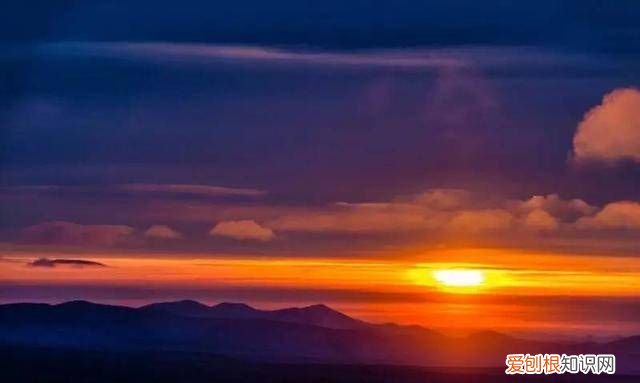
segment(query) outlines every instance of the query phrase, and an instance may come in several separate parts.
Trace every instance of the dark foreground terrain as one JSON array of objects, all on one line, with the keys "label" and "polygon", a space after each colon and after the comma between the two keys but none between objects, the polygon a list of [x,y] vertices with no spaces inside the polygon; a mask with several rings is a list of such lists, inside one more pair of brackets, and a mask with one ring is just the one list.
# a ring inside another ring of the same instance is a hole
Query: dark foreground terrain
[{"label": "dark foreground terrain", "polygon": [[286,364],[251,362],[238,359],[193,353],[159,352],[122,352],[14,347],[1,347],[0,352],[0,382],[40,382],[44,383],[69,382],[79,383],[84,382],[151,382],[155,383],[172,382],[262,382],[399,382],[470,383],[533,382],[610,382],[625,383],[637,382],[638,377],[617,375],[613,376],[600,376],[578,375],[512,377],[504,375],[501,369],[472,369],[462,370],[376,365],[314,364]]},{"label": "dark foreground terrain", "polygon": [[[607,343],[580,343],[566,344],[518,339],[494,332],[482,332],[463,337],[449,337],[422,327],[372,324],[352,318],[323,305],[268,311],[257,310],[246,305],[225,303],[210,307],[191,301],[167,302],[136,308],[112,306],[76,301],[56,305],[38,304],[18,304],[0,305],[0,383],[9,382],[189,382],[477,382],[639,382],[640,337],[631,337]],[[523,377],[504,376],[504,359],[508,353],[615,353],[619,376],[562,375]],[[450,366],[468,366],[463,371]]]}]

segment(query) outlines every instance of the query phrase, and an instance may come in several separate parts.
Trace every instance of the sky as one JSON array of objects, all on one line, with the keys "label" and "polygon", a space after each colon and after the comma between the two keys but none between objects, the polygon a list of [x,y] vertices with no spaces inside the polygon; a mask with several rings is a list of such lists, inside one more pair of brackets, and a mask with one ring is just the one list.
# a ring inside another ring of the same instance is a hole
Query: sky
[{"label": "sky", "polygon": [[[10,4],[0,22],[0,302],[84,300],[139,306],[152,301],[191,298],[206,302],[241,301],[265,308],[324,303],[367,321],[417,324],[448,331],[490,329],[513,333],[600,337],[640,333],[640,39],[640,7],[635,2],[565,1],[510,2],[332,1],[317,3],[285,1],[184,2],[140,1],[58,1]],[[473,286],[458,286],[437,276],[450,270],[475,273],[482,281]]]}]

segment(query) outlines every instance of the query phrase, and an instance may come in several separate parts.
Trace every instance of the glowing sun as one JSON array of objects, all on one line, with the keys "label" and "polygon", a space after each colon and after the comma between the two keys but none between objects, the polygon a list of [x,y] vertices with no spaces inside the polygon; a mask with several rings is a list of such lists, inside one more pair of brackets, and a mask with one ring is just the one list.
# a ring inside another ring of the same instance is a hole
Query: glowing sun
[{"label": "glowing sun", "polygon": [[440,269],[433,271],[433,276],[436,281],[443,286],[448,287],[474,287],[482,285],[485,281],[485,275],[482,270],[464,269]]}]

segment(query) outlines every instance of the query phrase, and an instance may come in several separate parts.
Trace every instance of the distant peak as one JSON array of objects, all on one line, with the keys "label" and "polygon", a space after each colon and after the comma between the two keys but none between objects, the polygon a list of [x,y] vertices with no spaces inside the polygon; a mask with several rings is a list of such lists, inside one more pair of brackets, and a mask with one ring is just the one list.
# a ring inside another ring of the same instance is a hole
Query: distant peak
[{"label": "distant peak", "polygon": [[322,313],[338,313],[343,314],[336,310],[335,310],[328,306],[324,304],[316,304],[308,306],[299,309],[301,310]]},{"label": "distant peak", "polygon": [[315,304],[313,305],[312,305],[301,308],[301,310],[314,312],[321,313],[329,313],[336,314],[347,317],[347,315],[338,310],[335,309],[325,304]]},{"label": "distant peak", "polygon": [[184,300],[173,301],[153,303],[147,306],[148,307],[155,307],[170,306],[193,307],[207,307],[206,305],[200,302],[193,300],[188,299],[184,299]]},{"label": "distant peak", "polygon": [[65,306],[63,307],[72,306],[92,306],[97,305],[97,304],[84,300],[72,300],[74,301],[69,301],[61,303],[55,306]]},{"label": "distant peak", "polygon": [[153,303],[140,308],[144,310],[161,311],[169,312],[174,314],[189,315],[201,315],[207,311],[209,307],[197,301],[187,299],[183,300],[166,302]]},{"label": "distant peak", "polygon": [[254,309],[254,308],[244,303],[230,302],[222,302],[218,304],[211,307],[218,308],[239,309],[255,310]]},{"label": "distant peak", "polygon": [[277,320],[315,325],[324,327],[345,329],[350,328],[358,328],[362,326],[363,322],[359,321],[324,304],[316,304],[308,306],[282,309],[270,312]]},{"label": "distant peak", "polygon": [[321,309],[335,311],[328,306],[324,304],[315,304],[308,306],[305,308],[314,309]]},{"label": "distant peak", "polygon": [[181,300],[174,302],[174,303],[182,305],[202,306],[206,306],[206,305],[198,301],[189,299],[183,299],[185,300]]},{"label": "distant peak", "polygon": [[118,308],[116,309],[124,308],[128,308],[124,306],[111,305],[109,304],[96,303],[84,300],[74,300],[54,305],[52,306],[67,309],[83,310],[106,309],[111,309]]},{"label": "distant peak", "polygon": [[508,340],[512,338],[505,334],[492,330],[481,330],[472,333],[467,336],[467,339],[481,339],[485,340],[489,339],[496,340]]}]

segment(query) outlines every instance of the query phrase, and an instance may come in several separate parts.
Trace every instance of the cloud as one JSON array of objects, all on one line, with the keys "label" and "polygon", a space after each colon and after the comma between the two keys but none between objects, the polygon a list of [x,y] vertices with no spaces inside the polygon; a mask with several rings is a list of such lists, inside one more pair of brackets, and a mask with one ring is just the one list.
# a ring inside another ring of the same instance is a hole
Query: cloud
[{"label": "cloud", "polygon": [[502,110],[503,106],[492,82],[487,80],[477,69],[469,70],[466,75],[462,75],[461,71],[447,69],[439,72],[434,85],[429,91],[422,107],[421,114],[425,124],[438,126],[443,139],[463,150],[455,150],[460,155],[466,155],[483,152],[489,138],[486,132],[506,123],[505,114]]},{"label": "cloud", "polygon": [[128,184],[86,185],[24,185],[6,186],[0,187],[0,192],[49,192],[64,193],[62,192],[117,193],[121,194],[124,191],[129,193],[150,194],[163,194],[197,196],[206,197],[231,196],[258,197],[268,194],[263,190],[247,188],[236,188],[210,185],[190,184],[165,184],[143,183],[130,183]]},{"label": "cloud", "polygon": [[580,217],[594,213],[598,209],[579,199],[562,199],[556,193],[543,196],[535,196],[523,201],[488,200],[465,190],[455,189],[431,189],[422,193],[397,197],[388,202],[366,203],[335,203],[326,207],[284,211],[281,215],[269,222],[269,227],[283,231],[353,233],[375,234],[384,233],[445,231],[449,232],[516,231],[522,228],[537,231],[552,231],[560,228],[562,222],[571,222]]},{"label": "cloud", "polygon": [[619,88],[605,95],[601,104],[588,111],[579,125],[573,139],[575,159],[579,161],[598,161],[611,162],[625,159],[640,163],[640,90],[633,88]]},{"label": "cloud", "polygon": [[303,209],[287,212],[268,224],[277,230],[290,231],[317,232],[351,232],[366,233],[389,232],[417,230],[428,225],[429,221],[425,215],[424,207],[406,203],[348,203],[342,202],[333,204],[325,208],[313,209]]},{"label": "cloud", "polygon": [[576,226],[580,229],[631,229],[636,230],[640,229],[640,203],[631,201],[616,201],[608,204],[592,217],[583,217],[576,222]]},{"label": "cloud", "polygon": [[237,221],[223,221],[218,223],[210,230],[209,234],[213,236],[220,236],[232,238],[240,240],[248,240],[269,241],[275,238],[275,235],[272,229],[262,226],[259,224],[252,220],[239,220]]},{"label": "cloud", "polygon": [[285,49],[272,46],[250,45],[225,45],[201,43],[160,42],[146,41],[121,41],[117,42],[63,42],[39,44],[32,53],[41,55],[101,57],[162,63],[185,63],[206,65],[254,63],[264,65],[288,65],[325,67],[350,69],[354,68],[391,69],[395,70],[416,71],[484,69],[491,70],[492,74],[503,73],[513,75],[513,73],[548,73],[552,69],[555,73],[567,71],[573,74],[583,71],[590,73],[594,66],[612,70],[616,69],[608,61],[595,58],[591,55],[574,53],[564,54],[553,50],[533,48],[494,46],[470,47],[374,49],[351,51],[337,50],[299,49]]},{"label": "cloud", "polygon": [[269,223],[270,227],[284,231],[325,232],[376,233],[421,231],[441,228],[446,225],[452,212],[471,205],[473,196],[467,191],[459,189],[435,188],[416,194],[396,197],[387,202],[338,202],[322,208],[313,208],[288,211]]},{"label": "cloud", "polygon": [[184,236],[179,232],[166,225],[154,225],[145,230],[144,236],[148,238],[167,239],[180,239]]},{"label": "cloud", "polygon": [[467,206],[471,201],[471,193],[465,190],[457,189],[435,188],[412,196],[409,200],[415,203],[438,209],[453,209]]},{"label": "cloud", "polygon": [[547,195],[536,195],[524,201],[517,201],[514,208],[518,211],[528,213],[537,210],[541,210],[553,216],[564,218],[570,220],[574,220],[582,216],[592,214],[598,209],[581,199],[563,199],[557,194],[549,194]]},{"label": "cloud", "polygon": [[63,221],[54,221],[37,224],[29,227],[23,230],[22,235],[23,240],[28,243],[41,244],[91,246],[113,246],[126,243],[132,236],[135,230],[131,227],[122,225],[84,225]]},{"label": "cloud", "polygon": [[213,197],[218,196],[234,196],[257,197],[267,194],[263,190],[240,188],[235,188],[207,185],[185,184],[159,184],[137,183],[120,185],[118,189],[130,192],[143,193],[155,193],[178,194],[197,196]]},{"label": "cloud", "polygon": [[325,208],[300,210],[286,213],[270,222],[269,226],[282,231],[319,232],[378,234],[383,233],[445,231],[489,231],[506,230],[517,224],[511,212],[503,208],[487,209],[473,209],[472,197],[464,191],[446,192],[442,188],[417,195],[398,198],[390,202],[368,203],[336,203]]},{"label": "cloud", "polygon": [[98,262],[78,259],[59,259],[39,258],[29,263],[26,265],[33,267],[37,267],[52,268],[58,266],[88,267],[106,267],[106,265],[102,263]]},{"label": "cloud", "polygon": [[467,65],[456,51],[436,50],[415,50],[411,51],[395,50],[360,52],[340,52],[289,50],[263,46],[202,44],[192,43],[138,42],[109,42],[99,43],[67,42],[40,45],[40,53],[91,55],[132,58],[156,61],[165,60],[176,60],[182,62],[252,62],[297,65],[323,65],[353,67],[384,67],[414,69],[427,69],[447,67],[461,67]]},{"label": "cloud", "polygon": [[468,231],[472,232],[487,231],[495,231],[504,230],[510,228],[513,222],[513,217],[508,211],[501,209],[484,209],[482,210],[475,210],[463,211],[455,214],[447,226],[451,229],[464,232]]},{"label": "cloud", "polygon": [[541,209],[535,209],[528,213],[524,219],[524,226],[530,229],[542,231],[549,231],[556,230],[559,226],[558,220],[546,211]]}]

